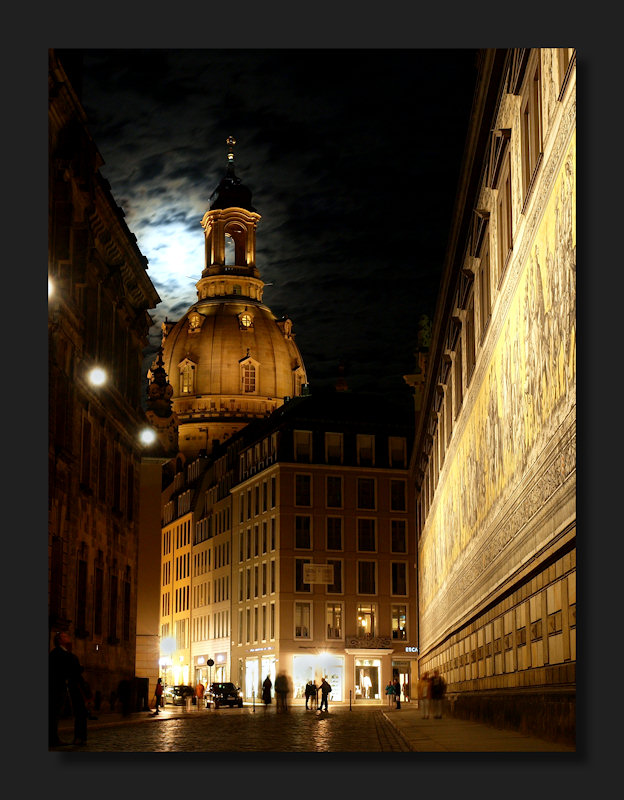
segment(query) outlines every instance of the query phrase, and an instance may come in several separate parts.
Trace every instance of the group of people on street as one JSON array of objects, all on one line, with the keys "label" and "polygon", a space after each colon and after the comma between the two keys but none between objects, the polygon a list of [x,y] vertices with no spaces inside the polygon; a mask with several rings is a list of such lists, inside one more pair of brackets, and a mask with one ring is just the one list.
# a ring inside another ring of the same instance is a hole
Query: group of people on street
[{"label": "group of people on street", "polygon": [[446,683],[436,667],[432,675],[425,671],[418,682],[418,695],[419,707],[422,711],[422,719],[428,719],[431,714],[434,718],[438,719],[442,718],[442,709],[443,701],[446,691]]},{"label": "group of people on street", "polygon": [[397,676],[387,684],[385,690],[389,706],[395,705],[397,709],[401,709],[401,685]]},{"label": "group of people on street", "polygon": [[[305,687],[305,706],[307,710],[328,711],[328,699],[331,692],[331,686],[325,677],[324,677],[319,687],[313,680],[308,681]],[[277,712],[288,711],[288,695],[290,692],[290,681],[286,673],[281,672],[276,676],[275,683],[275,692]],[[273,685],[269,675],[267,675],[262,685],[262,699],[266,711],[272,700],[271,692]],[[319,692],[321,699],[319,708],[318,706],[318,700]]]}]

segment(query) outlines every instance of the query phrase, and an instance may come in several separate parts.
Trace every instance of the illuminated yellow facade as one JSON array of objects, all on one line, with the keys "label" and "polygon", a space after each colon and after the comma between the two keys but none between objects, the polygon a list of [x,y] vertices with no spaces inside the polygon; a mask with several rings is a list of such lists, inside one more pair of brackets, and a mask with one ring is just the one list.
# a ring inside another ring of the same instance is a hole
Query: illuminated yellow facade
[{"label": "illuminated yellow facade", "polygon": [[[504,725],[506,715],[553,737],[574,737],[576,623],[576,69],[574,49],[531,49],[482,52],[480,75],[468,140],[471,144],[462,175],[455,228],[465,235],[451,242],[418,414],[419,430],[412,465],[418,495],[419,535],[420,672],[437,668],[445,675],[456,713],[475,714]],[[536,693],[545,709],[538,723],[534,712]]]}]

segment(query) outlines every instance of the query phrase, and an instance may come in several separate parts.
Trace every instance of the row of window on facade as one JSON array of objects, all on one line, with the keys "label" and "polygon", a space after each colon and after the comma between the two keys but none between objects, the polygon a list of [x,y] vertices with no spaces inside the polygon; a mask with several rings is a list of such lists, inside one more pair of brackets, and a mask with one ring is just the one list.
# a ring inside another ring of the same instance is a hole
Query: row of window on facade
[{"label": "row of window on facade", "polygon": [[130,568],[126,568],[122,575],[109,571],[107,577],[100,554],[93,564],[93,579],[91,592],[89,588],[88,565],[86,558],[79,558],[77,562],[76,586],[75,634],[79,638],[91,637],[101,639],[106,635],[108,644],[116,644],[120,641],[129,642],[131,637],[132,611],[132,590]]},{"label": "row of window on facade", "polygon": [[[441,669],[453,680],[467,680],[493,674],[497,674],[575,660],[576,601],[574,576],[563,579],[545,591],[539,592],[506,613],[497,616],[478,630],[451,646],[440,662]],[[573,589],[568,595],[569,583],[574,584]],[[559,589],[558,599],[553,598]]]},{"label": "row of window on facade", "polygon": [[[259,375],[260,365],[248,359],[240,364],[240,392],[243,394],[255,394],[257,389]],[[179,370],[180,388],[180,394],[186,394],[190,395],[195,393],[195,379],[197,364],[185,359],[180,366]],[[216,404],[212,401],[211,406],[214,411],[216,411]]]},{"label": "row of window on facade", "polygon": [[[476,365],[478,353],[486,338],[496,294],[500,289],[513,251],[514,221],[519,215],[513,205],[513,171],[516,163],[521,172],[520,215],[526,210],[542,160],[544,139],[542,105],[542,75],[541,50],[515,50],[508,66],[507,89],[509,93],[522,95],[518,126],[511,129],[496,129],[492,132],[483,183],[492,191],[492,208],[474,210],[472,227],[465,254],[465,263],[456,294],[456,310],[449,322],[446,341],[447,346],[438,377],[438,398],[432,413],[430,434],[433,441],[424,474],[418,509],[418,528],[420,533],[429,510],[451,437]],[[559,79],[563,88],[574,54],[573,49],[558,50]],[[519,160],[512,162],[511,154],[514,146],[520,154]]]},{"label": "row of window on facade", "polygon": [[[390,618],[384,621],[380,620],[377,603],[363,602],[357,604],[349,628],[349,633],[345,629],[344,603],[330,602],[324,604],[324,622],[320,631],[313,630],[314,608],[315,604],[311,601],[295,601],[293,608],[293,628],[291,634],[293,639],[298,640],[324,639],[330,641],[344,640],[346,635],[354,635],[359,638],[371,638],[383,635],[397,641],[404,641],[408,638],[407,629],[407,606],[403,604],[393,604],[390,608]],[[275,603],[256,605],[238,611],[237,644],[257,643],[275,639]]]},{"label": "row of window on facade", "polygon": [[[312,592],[312,584],[306,580],[305,568],[306,564],[316,564],[325,563],[333,567],[334,581],[326,586],[327,593],[344,593],[344,563],[342,559],[326,559],[324,563],[321,559],[295,558],[294,591],[299,593],[304,592],[308,593]],[[355,563],[355,572],[349,572],[349,579],[355,581],[354,591],[350,589],[348,593],[374,595],[379,593],[379,571],[381,567],[377,560],[365,560],[357,559]],[[400,596],[408,596],[408,563],[400,561],[396,561],[383,566],[387,569],[387,576],[390,594]]]},{"label": "row of window on facade", "polygon": [[113,442],[103,426],[97,426],[85,415],[82,421],[82,430],[80,468],[80,484],[82,489],[90,493],[100,502],[111,506],[113,511],[119,514],[124,513],[129,522],[135,519],[135,462],[130,452],[124,450]]},{"label": "row of window on facade", "polygon": [[[314,438],[312,431],[296,430],[293,433],[294,461],[304,463],[323,462],[331,464],[341,464],[345,462],[345,434],[340,432],[325,432],[323,439],[323,450],[321,454],[315,451],[313,446]],[[374,434],[368,434],[360,433],[355,435],[355,462],[361,466],[374,466],[380,460],[376,455],[376,438]],[[395,436],[383,437],[387,442],[387,460],[381,459],[382,463],[398,468],[403,468],[407,466],[407,443],[405,437]]]}]

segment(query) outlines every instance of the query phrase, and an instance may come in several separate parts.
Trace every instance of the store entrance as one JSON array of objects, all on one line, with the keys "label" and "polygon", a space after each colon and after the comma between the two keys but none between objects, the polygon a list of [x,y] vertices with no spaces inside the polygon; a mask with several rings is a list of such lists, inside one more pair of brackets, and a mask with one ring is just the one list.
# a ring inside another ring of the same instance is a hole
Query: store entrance
[{"label": "store entrance", "polygon": [[380,683],[381,669],[381,663],[379,659],[355,659],[355,701],[379,701],[381,698]]}]

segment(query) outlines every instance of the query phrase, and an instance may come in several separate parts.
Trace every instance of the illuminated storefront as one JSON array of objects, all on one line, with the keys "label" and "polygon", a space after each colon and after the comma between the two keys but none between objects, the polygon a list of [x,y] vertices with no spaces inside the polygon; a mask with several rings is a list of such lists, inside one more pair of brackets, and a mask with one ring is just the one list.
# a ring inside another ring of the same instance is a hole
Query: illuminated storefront
[{"label": "illuminated storefront", "polygon": [[340,702],[344,700],[344,656],[326,652],[316,654],[294,655],[292,661],[293,699],[305,699],[305,686],[311,679],[319,686],[324,676],[332,687],[331,698],[333,702]]}]

